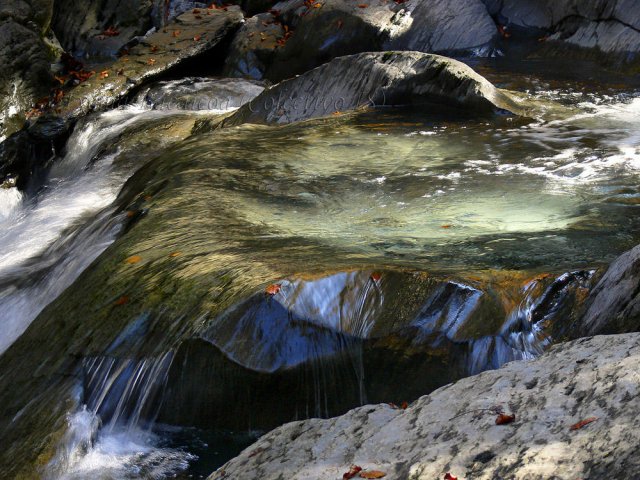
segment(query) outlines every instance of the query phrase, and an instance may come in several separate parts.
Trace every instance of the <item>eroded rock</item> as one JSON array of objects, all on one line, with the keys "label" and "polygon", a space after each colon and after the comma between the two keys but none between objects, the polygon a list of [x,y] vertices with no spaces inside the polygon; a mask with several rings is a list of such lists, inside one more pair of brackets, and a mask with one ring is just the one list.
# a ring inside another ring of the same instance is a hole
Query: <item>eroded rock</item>
[{"label": "eroded rock", "polygon": [[437,109],[438,105],[485,114],[497,111],[504,111],[517,114],[526,114],[526,108],[505,91],[496,88],[489,82],[466,65],[458,61],[440,56],[415,52],[383,52],[377,53],[365,53],[338,58],[298,77],[281,83],[267,90],[227,120],[224,125],[237,125],[243,123],[283,124],[325,116],[362,107],[404,105],[428,105],[421,108]]},{"label": "eroded rock", "polygon": [[[287,424],[264,436],[240,455],[220,468],[210,479],[235,478],[268,480],[281,478],[308,479],[338,478],[354,464],[366,469],[383,471],[390,480],[443,478],[447,472],[459,478],[487,479],[504,478],[539,480],[550,478],[634,478],[640,466],[636,450],[640,421],[638,417],[640,380],[637,374],[637,365],[640,360],[640,333],[614,336],[589,338],[555,346],[539,359],[529,362],[513,362],[498,370],[481,374],[444,387],[416,401],[405,410],[394,409],[387,405],[370,405],[353,410],[343,416],[327,420],[310,420]],[[495,425],[498,411],[515,414],[515,422],[505,425]],[[596,419],[579,429],[570,428],[585,419]]]}]

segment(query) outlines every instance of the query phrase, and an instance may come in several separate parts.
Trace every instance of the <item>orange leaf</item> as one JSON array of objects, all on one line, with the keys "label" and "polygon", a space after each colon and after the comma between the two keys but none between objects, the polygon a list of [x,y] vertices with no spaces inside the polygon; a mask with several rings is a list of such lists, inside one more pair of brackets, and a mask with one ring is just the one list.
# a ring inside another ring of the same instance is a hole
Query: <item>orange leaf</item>
[{"label": "orange leaf", "polygon": [[361,8],[368,8],[368,4],[358,4],[358,7]]},{"label": "orange leaf", "polygon": [[441,225],[441,228],[445,229],[449,229],[453,227],[453,225],[449,224],[443,224],[445,225]]},{"label": "orange leaf", "polygon": [[381,471],[374,470],[370,471],[360,472],[360,476],[361,478],[370,479],[378,479],[382,478],[386,476],[386,473]]},{"label": "orange leaf", "polygon": [[143,257],[136,255],[129,257],[126,259],[126,263],[131,264],[135,264],[141,261]]},{"label": "orange leaf", "polygon": [[589,417],[575,424],[570,427],[570,430],[578,430],[591,423],[595,422],[598,418],[596,417]]},{"label": "orange leaf", "polygon": [[114,304],[118,306],[124,305],[128,303],[129,301],[129,297],[125,295],[123,295],[117,300],[116,300]]},{"label": "orange leaf", "polygon": [[197,42],[200,41],[201,37],[201,35],[195,35],[193,38],[193,40]]},{"label": "orange leaf", "polygon": [[265,290],[266,294],[271,295],[276,295],[281,289],[281,284],[270,284],[272,285],[268,285]]},{"label": "orange leaf", "polygon": [[156,61],[154,58],[150,58],[147,60],[147,64],[149,65],[153,65],[157,62]]},{"label": "orange leaf", "polygon": [[176,38],[180,35],[181,31],[179,30],[174,30],[171,35]]},{"label": "orange leaf", "polygon": [[349,470],[349,471],[344,473],[342,478],[344,479],[342,480],[349,480],[353,478],[359,473],[363,470],[362,469],[361,467],[356,465],[352,465]]},{"label": "orange leaf", "polygon": [[377,282],[381,279],[382,275],[380,272],[373,272],[370,276],[371,280],[375,281],[373,282]]},{"label": "orange leaf", "polygon": [[180,251],[176,251],[171,253],[170,252],[169,257],[176,257],[182,254],[181,253]]},{"label": "orange leaf", "polygon": [[109,76],[109,72],[106,70],[102,71],[101,70],[100,75],[99,73],[101,79],[107,78]]},{"label": "orange leaf", "polygon": [[515,421],[515,414],[510,415],[506,414],[499,414],[495,421],[496,426],[497,425],[502,425],[509,424]]},{"label": "orange leaf", "polygon": [[409,402],[403,401],[400,406],[400,408],[404,410],[408,408],[409,404],[407,403]]}]

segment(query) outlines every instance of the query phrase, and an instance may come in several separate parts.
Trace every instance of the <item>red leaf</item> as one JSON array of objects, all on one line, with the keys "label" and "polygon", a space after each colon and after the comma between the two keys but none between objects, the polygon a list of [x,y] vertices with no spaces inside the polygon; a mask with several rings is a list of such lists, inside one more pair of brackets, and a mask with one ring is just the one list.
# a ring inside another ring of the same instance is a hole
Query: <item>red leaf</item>
[{"label": "red leaf", "polygon": [[382,275],[380,272],[373,272],[370,276],[371,280],[375,281],[373,282],[377,282],[381,279]]},{"label": "red leaf", "polygon": [[344,473],[342,478],[344,479],[342,480],[349,480],[353,478],[359,473],[363,470],[362,469],[361,467],[356,465],[352,465],[349,471]]},{"label": "red leaf", "polygon": [[129,301],[129,297],[125,295],[123,295],[117,300],[116,300],[114,304],[117,306],[121,306],[127,304]]},{"label": "red leaf", "polygon": [[400,406],[401,409],[405,410],[407,409],[409,405],[408,402],[404,401],[403,401]]},{"label": "red leaf", "polygon": [[595,422],[598,418],[596,417],[589,417],[575,424],[570,427],[570,430],[578,430],[591,423]]},{"label": "red leaf", "polygon": [[506,414],[499,414],[496,419],[495,422],[496,425],[502,425],[509,424],[515,421],[515,414],[510,415]]},{"label": "red leaf", "polygon": [[271,284],[266,287],[265,292],[266,294],[271,295],[276,295],[281,289],[281,284]]},{"label": "red leaf", "polygon": [[444,480],[457,480],[457,477],[453,476],[451,473],[447,472],[444,477]]}]

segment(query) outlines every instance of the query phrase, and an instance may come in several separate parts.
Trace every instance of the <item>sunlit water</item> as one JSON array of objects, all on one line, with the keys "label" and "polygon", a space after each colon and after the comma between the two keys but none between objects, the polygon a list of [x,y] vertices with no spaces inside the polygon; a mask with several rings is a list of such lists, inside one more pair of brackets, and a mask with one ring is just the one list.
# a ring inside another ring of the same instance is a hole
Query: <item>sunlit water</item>
[{"label": "sunlit water", "polygon": [[[292,251],[288,261],[315,271],[348,265],[377,265],[462,274],[478,270],[550,270],[557,272],[602,264],[638,242],[640,193],[640,99],[633,94],[587,95],[561,90],[537,90],[536,95],[568,104],[574,112],[563,120],[474,119],[427,115],[419,111],[380,111],[281,127],[243,126],[174,142],[156,164],[158,177],[181,176],[184,199],[224,213],[230,224],[216,223],[225,235],[242,237],[245,246],[267,253],[273,241],[286,245],[304,240],[305,248]],[[113,217],[115,199],[125,180],[157,155],[119,162],[121,140],[127,132],[144,131],[146,124],[185,113],[192,105],[210,102],[211,96],[201,96],[199,83],[177,102],[168,94],[183,87],[178,82],[142,92],[133,105],[90,117],[77,127],[67,145],[68,154],[54,165],[44,188],[35,197],[25,198],[15,189],[0,190],[0,354],[18,338],[43,308],[53,300],[119,236],[124,215]],[[167,359],[137,359],[119,363],[106,357],[94,361],[109,368],[88,371],[98,383],[85,391],[79,409],[68,413],[68,431],[49,469],[50,478],[167,478],[209,471],[219,463],[207,461],[207,446],[194,447],[201,440],[178,438],[186,432],[154,424],[155,416],[139,412],[158,383],[166,382]],[[376,310],[383,299],[371,284],[369,274],[341,273],[312,282],[282,281],[282,291],[273,297],[290,313],[327,328],[366,339],[374,327]],[[547,346],[530,314],[539,299],[526,288],[521,303],[507,319],[501,331],[470,343],[471,373],[496,366],[508,360],[536,356]],[[413,326],[452,340],[473,305],[461,303],[442,326],[436,313],[420,317]],[[264,350],[287,353],[277,366],[292,366],[300,359],[291,355],[295,348],[281,348],[275,338],[264,338]],[[348,313],[335,303],[338,279],[353,281]],[[246,326],[270,331],[274,326],[251,321]],[[220,347],[234,359],[231,340]],[[478,300],[475,291],[470,290],[470,301]],[[487,358],[492,344],[495,358]]]}]

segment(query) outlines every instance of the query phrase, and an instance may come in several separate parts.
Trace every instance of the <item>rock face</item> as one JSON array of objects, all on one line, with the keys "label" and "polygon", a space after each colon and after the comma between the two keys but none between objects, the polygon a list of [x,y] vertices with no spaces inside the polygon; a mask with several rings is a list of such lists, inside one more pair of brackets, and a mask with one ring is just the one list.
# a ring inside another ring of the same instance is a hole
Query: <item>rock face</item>
[{"label": "rock face", "polygon": [[483,3],[479,0],[430,0],[426,1],[414,0],[403,4],[404,10],[400,11],[394,19],[394,23],[408,25],[405,30],[391,38],[385,49],[413,50],[417,51],[439,53],[470,53],[483,54],[491,45],[497,34],[496,26]]},{"label": "rock face", "polygon": [[[364,52],[387,50],[412,50],[434,53],[470,52],[491,43],[496,34],[496,28],[481,0],[458,0],[451,2],[440,0],[413,0],[405,3],[376,0],[362,4],[348,0],[325,0],[321,2],[306,2],[302,0],[289,0],[275,4],[271,12],[248,20],[245,28],[239,31],[232,47],[227,66],[227,73],[279,81],[304,72],[337,57]],[[285,25],[291,37],[285,35]]]},{"label": "rock face", "polygon": [[634,0],[590,0],[577,2],[566,0],[562,1],[546,0],[506,0],[500,1],[484,0],[490,12],[502,24],[532,30],[542,30],[552,34],[548,40],[557,40],[563,43],[579,47],[594,48],[606,53],[633,54],[640,50],[640,13]]},{"label": "rock face", "polygon": [[24,113],[41,97],[48,95],[53,78],[49,68],[54,56],[48,47],[44,38],[49,29],[53,1],[41,2],[10,0],[3,2],[0,8],[0,64],[2,68],[0,72],[0,140],[21,128],[24,121]]},{"label": "rock face", "polygon": [[[164,30],[148,36],[139,44],[131,48],[129,54],[120,58],[103,71],[97,72],[86,81],[68,91],[56,108],[56,114],[46,119],[34,121],[26,131],[17,133],[0,147],[0,182],[11,176],[18,176],[21,188],[28,180],[31,172],[51,158],[52,148],[63,143],[74,122],[80,117],[92,111],[108,107],[123,99],[130,93],[145,82],[160,76],[169,70],[195,58],[204,64],[210,63],[213,71],[216,66],[216,47],[240,25],[243,17],[239,7],[230,7],[226,10],[211,9],[199,16],[190,12],[180,16]],[[215,58],[206,58],[207,54]]]},{"label": "rock face", "polygon": [[590,294],[585,312],[579,323],[575,332],[575,336],[609,333],[618,333],[640,331],[640,245],[622,255],[613,262],[605,274]]},{"label": "rock face", "polygon": [[285,81],[266,91],[241,109],[226,121],[225,125],[237,125],[243,123],[282,124],[319,117],[367,106],[385,106],[415,104],[446,104],[448,108],[458,108],[484,113],[501,110],[524,115],[525,110],[505,92],[498,89],[463,63],[445,57],[415,52],[385,52],[381,53],[366,53],[337,58],[332,61],[294,79]]},{"label": "rock face", "polygon": [[[316,479],[339,478],[353,465],[385,472],[388,479],[411,480],[443,478],[447,472],[459,478],[487,479],[508,478],[532,480],[554,478],[635,478],[640,468],[640,459],[637,455],[640,399],[637,366],[640,359],[640,333],[588,338],[556,346],[536,361],[511,363],[499,370],[484,373],[444,387],[418,400],[405,410],[395,409],[387,405],[370,405],[353,410],[343,416],[327,420],[310,420],[287,424],[266,435],[212,475],[209,479]],[[504,425],[495,425],[499,410],[515,414],[515,422]],[[598,418],[579,429],[570,428],[582,420]]]}]

